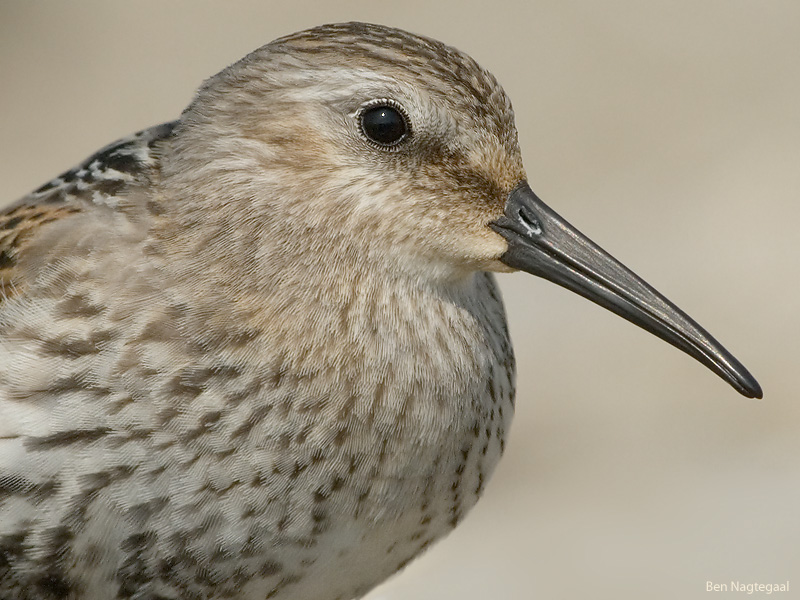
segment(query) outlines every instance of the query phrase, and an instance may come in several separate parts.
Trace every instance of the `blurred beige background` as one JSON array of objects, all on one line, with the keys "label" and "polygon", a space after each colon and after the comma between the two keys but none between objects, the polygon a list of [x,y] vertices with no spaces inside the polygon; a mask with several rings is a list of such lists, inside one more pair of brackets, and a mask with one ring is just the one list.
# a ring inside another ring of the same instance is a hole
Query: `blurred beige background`
[{"label": "blurred beige background", "polygon": [[792,592],[773,597],[800,598],[800,399],[797,391],[800,326],[797,297],[800,260],[800,4],[795,0],[672,0],[433,2],[212,1],[1,1],[0,6],[0,203],[12,201],[119,136],[176,117],[202,79],[272,38],[320,23],[357,19],[394,25],[439,38],[472,54],[497,75],[513,99],[531,186],[556,209],[700,321],[752,370],[765,388],[765,401],[746,400],[694,361],[620,319],[555,286],[522,274],[502,278],[519,363],[518,410],[509,449],[483,501],[454,534],[369,597],[373,600],[506,599],[688,599],[736,595],[706,592],[706,582],[791,582]]}]

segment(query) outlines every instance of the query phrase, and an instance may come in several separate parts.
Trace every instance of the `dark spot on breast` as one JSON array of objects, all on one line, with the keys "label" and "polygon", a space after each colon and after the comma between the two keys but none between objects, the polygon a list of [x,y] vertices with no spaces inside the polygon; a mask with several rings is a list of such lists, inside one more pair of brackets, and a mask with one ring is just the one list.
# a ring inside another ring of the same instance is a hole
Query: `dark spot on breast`
[{"label": "dark spot on breast", "polygon": [[134,552],[144,550],[153,546],[156,540],[156,535],[152,532],[147,532],[145,533],[140,533],[131,535],[122,542],[120,546],[121,549],[126,552]]},{"label": "dark spot on breast", "polygon": [[146,209],[148,213],[154,216],[158,216],[163,215],[165,211],[163,207],[157,202],[152,200],[148,200],[145,205]]},{"label": "dark spot on breast", "polygon": [[38,558],[38,566],[45,574],[37,577],[33,583],[33,587],[41,594],[41,599],[54,600],[64,600],[74,596],[75,589],[64,571],[64,565],[68,560],[70,552],[70,546],[74,536],[73,532],[66,527],[61,526],[47,530],[43,536],[43,544],[46,549],[46,553]]},{"label": "dark spot on breast", "polygon": [[146,584],[153,579],[153,574],[149,568],[145,553],[155,542],[156,537],[153,532],[132,535],[122,542],[121,549],[127,553],[125,560],[116,573],[116,579],[119,584],[118,598],[131,598],[137,595]]},{"label": "dark spot on breast", "polygon": [[475,494],[476,496],[480,496],[482,494],[484,486],[484,476],[482,470],[480,470],[478,474],[478,483],[475,490]]},{"label": "dark spot on breast", "polygon": [[311,430],[311,426],[307,425],[300,430],[295,436],[294,441],[296,445],[303,445],[306,441]]},{"label": "dark spot on breast", "polygon": [[309,464],[304,464],[299,462],[295,462],[292,471],[289,475],[289,479],[297,479],[301,473],[302,473],[308,468]]},{"label": "dark spot on breast", "polygon": [[425,529],[422,529],[415,532],[409,537],[409,541],[416,541],[420,539],[425,535],[426,531]]},{"label": "dark spot on breast", "polygon": [[265,577],[270,577],[275,575],[281,572],[283,568],[281,564],[274,561],[269,560],[264,562],[258,572],[260,576]]},{"label": "dark spot on breast", "polygon": [[471,445],[464,445],[461,450],[462,460],[465,461],[467,460],[472,447]]},{"label": "dark spot on breast", "polygon": [[25,540],[31,531],[24,529],[15,533],[4,535],[0,537],[0,568],[8,566],[12,564],[17,560],[23,557],[26,549]]},{"label": "dark spot on breast", "polygon": [[359,463],[359,458],[354,455],[350,455],[348,459],[349,460],[348,471],[348,475],[353,475],[356,471],[358,467]]},{"label": "dark spot on breast", "polygon": [[181,441],[186,442],[190,442],[197,439],[213,430],[216,423],[218,422],[222,415],[221,411],[214,411],[203,414],[197,427],[189,430],[181,436]]},{"label": "dark spot on breast", "polygon": [[92,429],[78,429],[59,432],[48,436],[36,437],[30,437],[25,440],[25,446],[34,450],[44,450],[78,444],[87,444],[97,440],[108,434],[110,430],[104,427],[100,427]]},{"label": "dark spot on breast", "polygon": [[185,381],[181,374],[174,376],[167,386],[167,392],[172,395],[190,400],[200,395],[204,390],[204,385]]},{"label": "dark spot on breast", "polygon": [[79,391],[88,392],[97,397],[111,395],[111,390],[94,382],[87,374],[82,373],[72,375],[58,378],[48,387],[41,392],[52,396],[68,392],[75,392]]},{"label": "dark spot on breast", "polygon": [[356,404],[358,399],[355,394],[350,394],[347,399],[342,405],[339,411],[338,416],[338,421],[344,421],[348,420],[351,415]]},{"label": "dark spot on breast", "polygon": [[72,588],[69,582],[64,575],[51,573],[39,578],[34,585],[37,590],[42,594],[39,598],[50,600],[65,600],[70,597]]},{"label": "dark spot on breast", "polygon": [[7,475],[5,476],[0,476],[0,503],[4,499],[11,496],[22,496],[27,498],[35,504],[53,496],[60,487],[60,482],[54,478],[38,483],[32,481],[19,475]]},{"label": "dark spot on breast", "polygon": [[160,512],[169,504],[170,500],[168,497],[158,497],[146,502],[137,504],[129,508],[126,512],[126,516],[135,522],[143,526],[154,516]]},{"label": "dark spot on breast", "polygon": [[79,477],[79,481],[84,494],[91,495],[115,482],[127,479],[134,473],[136,467],[126,466],[119,466],[113,468],[83,475]]},{"label": "dark spot on breast", "polygon": [[342,446],[345,441],[350,435],[350,430],[346,427],[341,427],[337,432],[333,440],[334,445],[338,447]]},{"label": "dark spot on breast", "polygon": [[100,352],[103,344],[113,339],[114,335],[109,331],[94,331],[86,338],[81,339],[59,338],[42,340],[41,345],[41,349],[44,355],[70,359],[79,358],[79,357]]},{"label": "dark spot on breast", "polygon": [[102,313],[106,307],[92,303],[86,295],[80,294],[65,297],[56,304],[55,309],[58,315],[65,318],[87,318],[95,316]]}]

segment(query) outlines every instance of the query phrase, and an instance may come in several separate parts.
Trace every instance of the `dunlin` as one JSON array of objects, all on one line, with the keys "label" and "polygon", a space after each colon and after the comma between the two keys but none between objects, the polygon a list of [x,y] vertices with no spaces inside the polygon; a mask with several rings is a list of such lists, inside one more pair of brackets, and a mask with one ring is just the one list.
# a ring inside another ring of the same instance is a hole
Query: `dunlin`
[{"label": "dunlin", "polygon": [[493,76],[464,54],[437,41],[385,27],[352,23],[320,27],[273,41],[206,81],[180,119],[119,140],[6,209],[0,216],[0,594],[3,600],[219,600],[346,600],[363,595],[454,528],[479,498],[505,446],[514,403],[514,363],[503,307],[492,273],[522,270],[550,279],[629,319],[698,359],[747,396],[761,396],[758,384],[741,365],[693,321],[543,204],[526,183],[510,101]]}]

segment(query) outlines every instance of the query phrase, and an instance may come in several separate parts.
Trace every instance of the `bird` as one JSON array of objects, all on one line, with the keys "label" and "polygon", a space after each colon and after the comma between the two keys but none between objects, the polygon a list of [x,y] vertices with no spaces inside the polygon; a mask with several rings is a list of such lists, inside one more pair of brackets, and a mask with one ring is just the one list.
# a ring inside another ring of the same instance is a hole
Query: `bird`
[{"label": "bird", "polygon": [[510,100],[496,78],[466,54],[434,39],[379,24],[345,23],[318,26],[268,43],[205,81],[179,118],[116,141],[0,212],[0,597],[6,600],[346,600],[358,598],[405,566],[459,524],[481,496],[505,448],[514,408],[516,366],[495,274],[522,271],[550,280],[616,313],[694,357],[747,397],[763,396],[753,375],[696,322],[544,204],[528,186]]}]

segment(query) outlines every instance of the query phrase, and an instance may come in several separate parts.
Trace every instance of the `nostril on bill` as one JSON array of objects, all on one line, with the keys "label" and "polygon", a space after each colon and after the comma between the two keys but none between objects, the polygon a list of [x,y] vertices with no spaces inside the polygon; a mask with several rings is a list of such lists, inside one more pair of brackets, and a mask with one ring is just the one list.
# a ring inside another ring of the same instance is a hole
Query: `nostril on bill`
[{"label": "nostril on bill", "polygon": [[526,230],[529,235],[535,235],[537,236],[542,234],[542,230],[541,223],[533,216],[527,214],[524,208],[520,208],[518,212],[520,222]]}]

